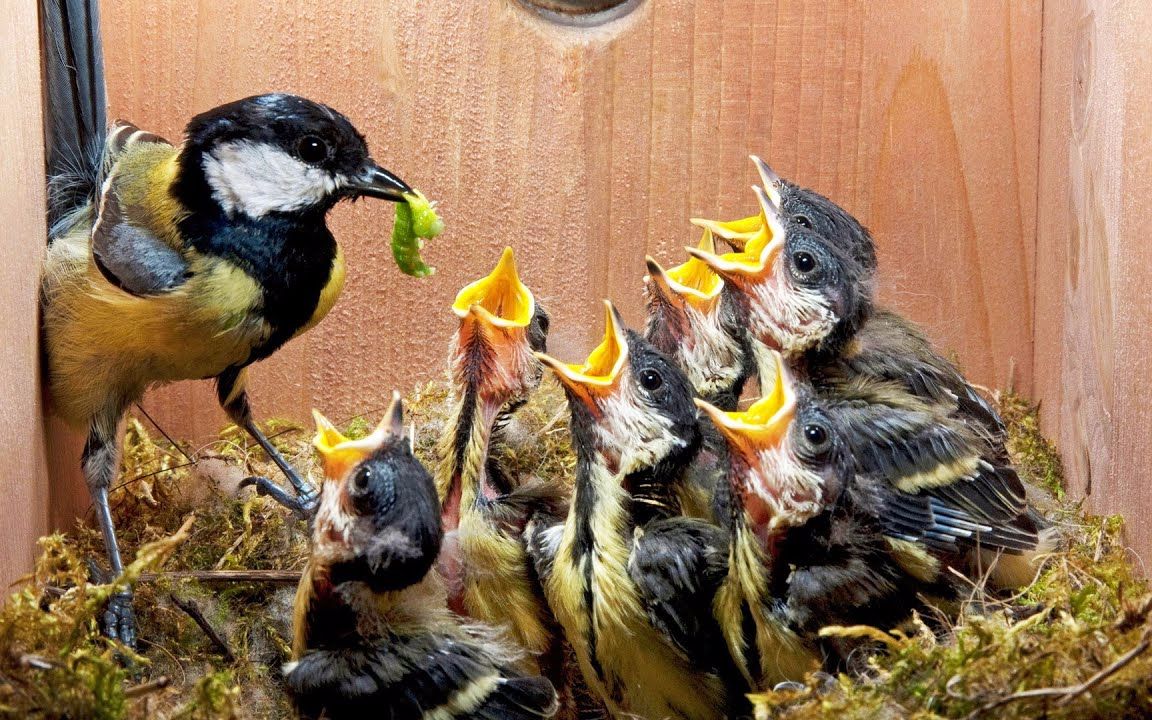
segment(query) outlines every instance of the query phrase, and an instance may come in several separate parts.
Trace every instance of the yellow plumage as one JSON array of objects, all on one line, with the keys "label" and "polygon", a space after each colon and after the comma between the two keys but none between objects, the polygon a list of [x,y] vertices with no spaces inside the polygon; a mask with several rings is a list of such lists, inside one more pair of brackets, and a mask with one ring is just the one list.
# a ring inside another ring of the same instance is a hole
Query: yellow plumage
[{"label": "yellow plumage", "polygon": [[[769,690],[778,682],[789,680],[802,680],[806,674],[818,668],[816,655],[801,639],[782,622],[770,617],[765,553],[745,528],[739,528],[729,550],[729,571],[714,601],[714,614],[723,631],[732,657],[743,675],[754,689]],[[759,667],[749,667],[746,659],[748,650],[744,633],[745,608],[751,615],[755,629],[755,638]]]},{"label": "yellow plumage", "polygon": [[[595,483],[596,507],[590,518],[595,548],[590,554],[578,553],[575,503],[562,533],[545,591],[553,611],[575,651],[585,679],[616,714],[657,720],[667,718],[718,719],[724,717],[724,688],[716,677],[694,673],[685,658],[668,644],[652,626],[628,570],[633,535],[627,530],[625,505],[626,493],[617,478],[603,478]],[[585,594],[586,563],[592,563],[590,592]],[[594,628],[595,647],[589,642]],[[592,472],[607,473],[602,467]]]},{"label": "yellow plumage", "polygon": [[[246,361],[252,350],[272,332],[256,312],[262,301],[262,289],[250,275],[225,259],[203,255],[180,244],[176,224],[185,211],[166,191],[177,168],[177,148],[155,143],[131,144],[113,169],[113,179],[129,220],[179,249],[192,273],[183,284],[167,293],[138,298],[110,283],[93,263],[89,223],[80,223],[70,232],[55,239],[48,249],[42,285],[44,338],[48,360],[49,384],[57,413],[70,422],[81,425],[106,408],[111,397],[125,405],[139,397],[151,385],[185,379],[209,378]],[[337,253],[328,283],[308,327],[319,321],[333,305],[344,282],[343,256]]]}]

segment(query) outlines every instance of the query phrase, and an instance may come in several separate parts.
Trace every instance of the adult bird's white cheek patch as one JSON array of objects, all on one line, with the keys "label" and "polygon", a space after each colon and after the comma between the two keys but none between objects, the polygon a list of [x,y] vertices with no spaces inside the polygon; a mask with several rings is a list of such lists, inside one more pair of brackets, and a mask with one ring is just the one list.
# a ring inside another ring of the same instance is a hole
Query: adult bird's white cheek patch
[{"label": "adult bird's white cheek patch", "polygon": [[336,191],[340,183],[329,172],[306,164],[278,147],[269,144],[239,141],[221,144],[204,159],[204,172],[214,198],[228,214],[241,212],[253,218],[260,218],[270,212],[293,212],[317,204]]}]

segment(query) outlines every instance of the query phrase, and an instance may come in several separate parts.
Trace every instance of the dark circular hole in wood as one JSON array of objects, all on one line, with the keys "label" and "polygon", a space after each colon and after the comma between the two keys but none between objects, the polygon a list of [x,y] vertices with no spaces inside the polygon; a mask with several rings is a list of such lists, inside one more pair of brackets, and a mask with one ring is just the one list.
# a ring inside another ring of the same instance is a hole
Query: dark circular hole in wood
[{"label": "dark circular hole in wood", "polygon": [[585,15],[607,11],[623,4],[629,0],[521,0],[526,4],[551,12],[567,15]]}]

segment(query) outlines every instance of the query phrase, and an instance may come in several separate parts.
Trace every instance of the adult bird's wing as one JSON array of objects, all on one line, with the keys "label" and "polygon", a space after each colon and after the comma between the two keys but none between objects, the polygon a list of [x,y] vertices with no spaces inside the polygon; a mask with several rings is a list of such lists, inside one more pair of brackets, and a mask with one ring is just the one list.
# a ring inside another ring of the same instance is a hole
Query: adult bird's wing
[{"label": "adult bird's wing", "polygon": [[[95,265],[109,282],[130,294],[143,297],[169,292],[181,286],[191,274],[187,262],[177,250],[145,228],[133,223],[124,205],[118,186],[118,164],[103,185],[99,198],[96,220],[91,233],[91,251]],[[142,142],[165,142],[155,136],[132,129],[126,141],[131,142],[133,137],[147,136]],[[111,147],[120,133],[131,126],[124,126],[109,138],[109,152],[124,153],[125,147]]]}]

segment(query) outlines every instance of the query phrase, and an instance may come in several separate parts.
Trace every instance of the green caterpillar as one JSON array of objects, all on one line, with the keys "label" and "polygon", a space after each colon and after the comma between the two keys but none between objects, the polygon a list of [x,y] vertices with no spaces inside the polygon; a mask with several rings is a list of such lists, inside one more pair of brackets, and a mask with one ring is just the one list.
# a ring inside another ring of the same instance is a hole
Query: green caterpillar
[{"label": "green caterpillar", "polygon": [[434,273],[436,269],[425,264],[420,254],[425,239],[431,239],[440,234],[444,228],[443,222],[437,215],[431,203],[418,190],[413,193],[405,195],[406,202],[396,204],[396,211],[391,243],[394,259],[400,270],[406,274],[416,277],[425,277]]}]

